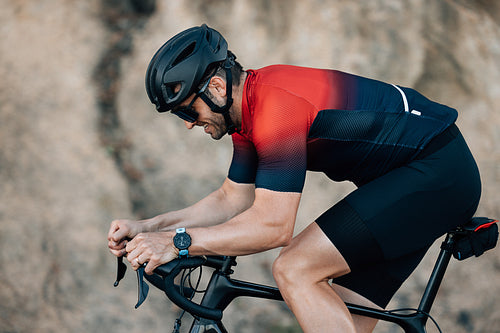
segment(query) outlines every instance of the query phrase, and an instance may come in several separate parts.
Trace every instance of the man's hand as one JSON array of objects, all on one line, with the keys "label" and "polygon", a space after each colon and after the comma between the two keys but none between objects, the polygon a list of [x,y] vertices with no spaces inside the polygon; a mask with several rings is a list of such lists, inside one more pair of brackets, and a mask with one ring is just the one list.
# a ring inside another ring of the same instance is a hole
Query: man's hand
[{"label": "man's hand", "polygon": [[139,221],[127,220],[114,220],[111,224],[108,234],[108,246],[111,253],[118,257],[126,255],[125,245],[126,247],[128,240],[134,238],[138,233],[142,231]]},{"label": "man's hand", "polygon": [[151,232],[149,233],[141,233],[136,236],[126,244],[127,259],[130,263],[133,269],[136,270],[143,264],[147,262],[148,263],[145,269],[145,274],[152,274],[155,268],[161,265],[169,262],[178,257],[178,249],[174,246],[173,241],[174,232]]}]

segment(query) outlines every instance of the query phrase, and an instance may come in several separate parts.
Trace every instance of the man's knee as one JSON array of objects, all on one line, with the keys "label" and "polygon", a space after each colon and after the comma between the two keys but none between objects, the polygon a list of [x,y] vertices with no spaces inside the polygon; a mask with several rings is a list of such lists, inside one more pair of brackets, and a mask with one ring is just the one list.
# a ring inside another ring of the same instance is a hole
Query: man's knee
[{"label": "man's knee", "polygon": [[313,282],[315,273],[310,265],[309,259],[305,256],[300,254],[302,253],[297,247],[289,246],[282,249],[279,255],[274,262],[272,269],[273,276],[280,289],[288,287],[299,286],[308,282]]},{"label": "man's knee", "polygon": [[297,268],[300,264],[297,262],[301,259],[296,257],[293,263],[292,261],[293,259],[289,249],[283,248],[278,256],[274,262],[272,268],[272,273],[275,280],[279,287],[281,288],[294,282],[296,280],[292,277],[297,276]]},{"label": "man's knee", "polygon": [[350,271],[349,266],[339,251],[323,233],[317,224],[313,223],[295,237],[289,245],[283,248],[273,265],[273,275],[277,284],[281,289],[290,286],[300,286],[305,283],[315,283],[323,281],[346,274]]}]

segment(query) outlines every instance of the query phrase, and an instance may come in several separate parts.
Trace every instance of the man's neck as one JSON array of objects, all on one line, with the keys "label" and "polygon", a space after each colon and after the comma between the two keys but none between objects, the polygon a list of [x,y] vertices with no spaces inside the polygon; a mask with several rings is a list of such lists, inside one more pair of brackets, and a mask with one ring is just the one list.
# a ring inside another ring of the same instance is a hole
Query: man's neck
[{"label": "man's neck", "polygon": [[240,78],[239,85],[233,88],[233,103],[230,114],[232,119],[234,123],[237,128],[241,129],[242,121],[242,104],[243,92],[246,79],[248,75],[246,71],[242,73]]}]

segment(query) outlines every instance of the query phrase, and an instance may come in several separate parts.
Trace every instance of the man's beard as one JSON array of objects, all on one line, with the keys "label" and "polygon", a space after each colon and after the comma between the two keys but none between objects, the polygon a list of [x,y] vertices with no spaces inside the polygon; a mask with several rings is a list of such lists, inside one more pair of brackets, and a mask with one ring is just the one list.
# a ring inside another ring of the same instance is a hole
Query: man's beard
[{"label": "man's beard", "polygon": [[[210,133],[212,138],[215,140],[220,140],[224,135],[228,133],[227,125],[225,124],[225,120],[223,119],[222,120],[220,123],[218,120],[217,125],[218,126],[213,126],[212,124],[213,131]],[[221,114],[222,119],[222,116]]]}]

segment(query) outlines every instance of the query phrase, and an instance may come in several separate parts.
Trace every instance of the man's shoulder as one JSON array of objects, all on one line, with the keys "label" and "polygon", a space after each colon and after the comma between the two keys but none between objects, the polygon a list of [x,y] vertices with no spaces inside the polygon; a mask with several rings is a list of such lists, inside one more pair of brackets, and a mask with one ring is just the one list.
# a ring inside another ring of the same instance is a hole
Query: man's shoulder
[{"label": "man's shoulder", "polygon": [[[257,69],[251,70],[261,78],[265,79],[292,75],[296,75],[298,73],[304,73],[308,71],[318,71],[319,69],[312,68],[308,67],[304,67],[292,65],[282,64],[274,64]],[[294,78],[297,79],[297,77]]]},{"label": "man's shoulder", "polygon": [[303,94],[305,89],[311,82],[328,84],[327,75],[324,74],[329,71],[314,68],[280,64],[276,64],[253,70],[249,70],[249,86],[253,93],[254,99],[259,97],[268,98],[270,94],[273,95],[277,92],[287,92],[299,96]]}]

